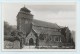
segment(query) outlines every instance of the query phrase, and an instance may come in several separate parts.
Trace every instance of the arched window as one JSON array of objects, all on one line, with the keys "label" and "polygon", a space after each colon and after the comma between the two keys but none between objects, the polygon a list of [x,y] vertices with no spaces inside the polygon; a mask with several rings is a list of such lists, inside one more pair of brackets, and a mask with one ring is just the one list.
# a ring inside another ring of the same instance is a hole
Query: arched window
[{"label": "arched window", "polygon": [[42,34],[40,34],[39,37],[40,40],[44,40],[44,35]]},{"label": "arched window", "polygon": [[60,37],[59,36],[55,36],[54,39],[55,42],[60,42]]}]

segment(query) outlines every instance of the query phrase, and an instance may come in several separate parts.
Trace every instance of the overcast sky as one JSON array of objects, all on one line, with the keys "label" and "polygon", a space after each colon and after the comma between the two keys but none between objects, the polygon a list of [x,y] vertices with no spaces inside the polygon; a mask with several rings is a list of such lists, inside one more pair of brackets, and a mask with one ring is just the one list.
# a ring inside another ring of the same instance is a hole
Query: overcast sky
[{"label": "overcast sky", "polygon": [[50,4],[51,3],[47,4],[40,4],[42,3],[36,4],[28,4],[24,3],[26,4],[22,3],[5,3],[1,6],[3,7],[2,11],[2,15],[5,21],[6,21],[11,25],[16,25],[17,24],[16,17],[18,13],[20,10],[20,8],[24,7],[25,4],[25,8],[26,7],[32,11],[30,12],[34,15],[34,19],[36,19],[49,22],[59,24],[57,25],[63,26],[67,26],[72,30],[76,30],[75,26],[76,28],[76,4],[74,3],[56,3],[52,4],[54,3]]}]

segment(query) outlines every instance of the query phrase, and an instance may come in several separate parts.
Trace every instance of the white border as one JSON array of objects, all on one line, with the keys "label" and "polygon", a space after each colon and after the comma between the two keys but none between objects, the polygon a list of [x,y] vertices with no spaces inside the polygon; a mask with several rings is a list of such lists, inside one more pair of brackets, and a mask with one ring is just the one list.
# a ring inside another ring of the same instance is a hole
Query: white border
[{"label": "white border", "polygon": [[[75,49],[4,49],[4,18],[2,17],[2,51],[5,51],[6,52],[7,51],[7,52],[13,52],[14,51],[14,52],[25,52],[25,51],[28,52],[28,51],[44,51],[44,52],[50,52],[53,51],[56,52],[56,51],[59,52],[60,51],[60,52],[67,52],[68,51],[68,52],[76,52],[77,51],[77,48],[76,48],[76,41],[77,40],[76,37],[77,35],[75,35]],[[68,5],[70,4],[73,5],[74,3],[73,2],[27,2],[27,5],[47,5],[48,4],[48,5],[54,5],[54,4],[57,5],[58,4],[58,5],[63,5],[63,4],[66,5],[67,3],[70,3]],[[22,1],[21,4],[23,4],[23,5],[26,4],[25,2],[23,3]],[[8,3],[8,2],[7,2]],[[18,3],[18,2],[17,3]],[[76,2],[75,2],[76,3]],[[3,4],[3,3],[2,3]],[[16,17],[16,16],[15,16]]]}]

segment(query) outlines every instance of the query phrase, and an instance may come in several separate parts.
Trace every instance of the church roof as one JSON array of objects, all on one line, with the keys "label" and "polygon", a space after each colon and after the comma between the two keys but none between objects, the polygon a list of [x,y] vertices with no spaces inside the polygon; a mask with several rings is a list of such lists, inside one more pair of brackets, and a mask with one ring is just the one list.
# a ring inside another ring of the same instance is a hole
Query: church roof
[{"label": "church roof", "polygon": [[[32,23],[33,25],[32,29],[33,29],[36,33],[43,34],[56,35],[61,35],[61,33],[57,30],[60,29],[58,25],[54,23],[44,22],[45,21],[36,20],[34,19]],[[40,28],[43,27],[45,28]],[[56,31],[55,32],[55,30],[56,30]]]},{"label": "church roof", "polygon": [[39,34],[43,34],[54,35],[60,35],[62,34],[58,31],[50,31],[46,29],[39,29],[35,27],[31,28],[37,33]]},{"label": "church roof", "polygon": [[36,26],[40,26],[50,28],[60,29],[60,27],[55,23],[53,23],[42,21],[34,19],[33,20],[32,24]]}]

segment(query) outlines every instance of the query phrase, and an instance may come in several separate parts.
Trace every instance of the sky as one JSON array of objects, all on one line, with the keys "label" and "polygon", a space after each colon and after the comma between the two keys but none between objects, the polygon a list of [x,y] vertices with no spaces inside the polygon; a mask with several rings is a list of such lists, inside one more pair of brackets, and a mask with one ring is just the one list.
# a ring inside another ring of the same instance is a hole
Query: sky
[{"label": "sky", "polygon": [[21,8],[25,6],[27,8],[30,10],[32,11],[30,12],[34,15],[34,19],[36,19],[49,22],[58,24],[60,26],[65,26],[69,27],[70,30],[76,30],[76,3],[72,2],[73,3],[65,2],[67,3],[61,2],[57,3],[59,2],[55,3],[3,3],[2,6],[2,16],[4,19],[4,21],[6,21],[11,25],[16,25],[17,23],[16,19],[18,19],[16,17]]}]

